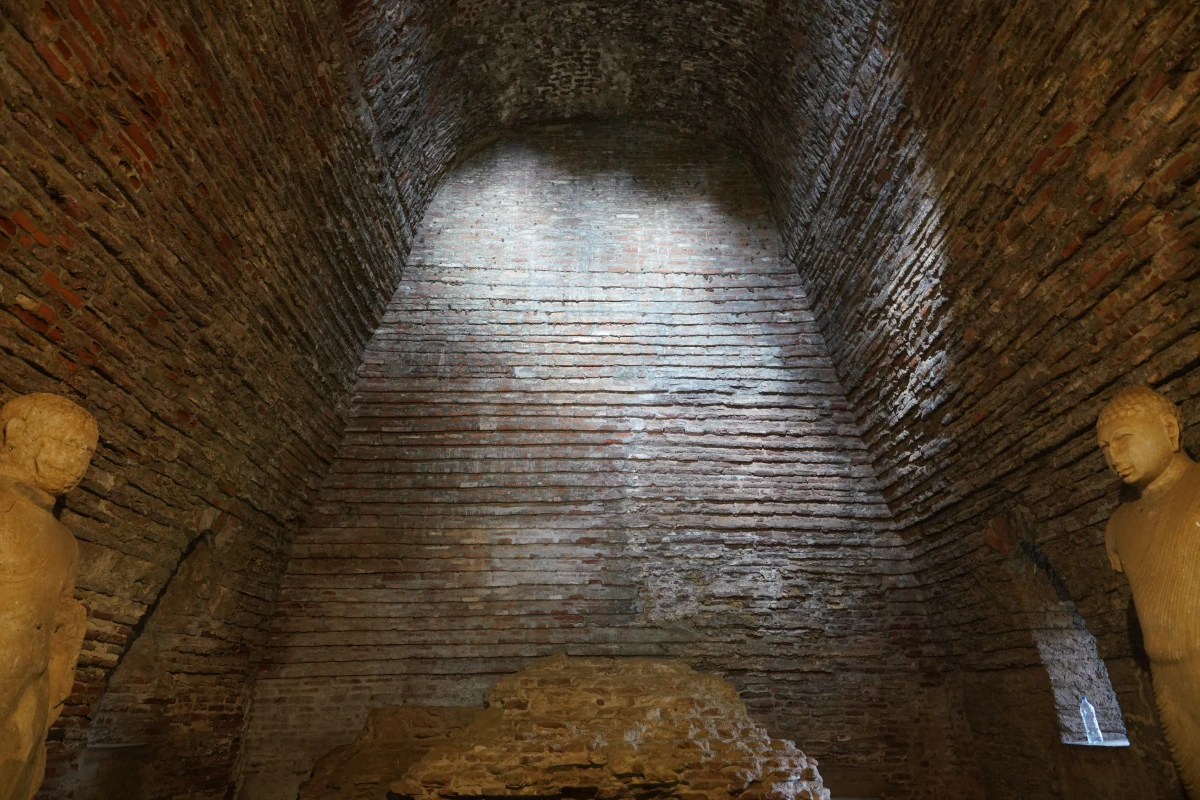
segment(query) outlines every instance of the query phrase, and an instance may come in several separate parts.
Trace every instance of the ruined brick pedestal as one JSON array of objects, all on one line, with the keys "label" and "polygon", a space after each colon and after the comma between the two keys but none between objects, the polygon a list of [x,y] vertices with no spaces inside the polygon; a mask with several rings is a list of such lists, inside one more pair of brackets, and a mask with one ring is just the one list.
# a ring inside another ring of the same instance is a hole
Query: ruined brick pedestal
[{"label": "ruined brick pedestal", "polygon": [[772,739],[764,728],[751,721],[735,688],[720,677],[698,673],[679,661],[636,658],[572,658],[556,654],[499,681],[487,695],[486,709],[411,706],[374,709],[356,742],[336,748],[318,760],[308,781],[300,787],[299,800],[405,800],[478,797],[568,798],[679,798],[683,800],[829,800],[813,759],[808,758],[789,741]]},{"label": "ruined brick pedestal", "polygon": [[483,710],[477,707],[390,706],[370,710],[363,730],[353,743],[334,748],[318,760],[308,781],[300,786],[297,800],[378,800],[386,794],[388,784],[402,776],[434,746],[445,743],[448,735],[472,722]]},{"label": "ruined brick pedestal", "polygon": [[462,797],[653,797],[828,800],[815,764],[788,741],[771,739],[765,729],[751,721],[734,687],[719,677],[697,673],[680,662],[648,659],[569,658],[561,655],[542,660],[498,682],[487,695],[487,709],[466,727],[451,733],[445,744],[436,746],[393,785],[389,797],[416,799]]}]

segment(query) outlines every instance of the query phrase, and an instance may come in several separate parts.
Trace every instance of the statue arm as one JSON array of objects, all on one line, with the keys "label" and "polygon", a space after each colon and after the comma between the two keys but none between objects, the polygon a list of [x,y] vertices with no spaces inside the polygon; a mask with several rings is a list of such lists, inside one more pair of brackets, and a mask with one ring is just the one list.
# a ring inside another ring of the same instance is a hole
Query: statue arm
[{"label": "statue arm", "polygon": [[56,611],[48,665],[50,722],[57,718],[73,689],[76,667],[86,631],[86,610],[80,602],[72,597],[63,597]]},{"label": "statue arm", "polygon": [[67,536],[70,566],[55,611],[48,666],[50,723],[57,718],[73,689],[78,658],[81,651],[87,628],[87,613],[85,607],[74,596],[78,562],[78,545],[73,536],[63,528]]},{"label": "statue arm", "polygon": [[1105,543],[1107,552],[1112,569],[1117,572],[1124,572],[1120,557],[1117,545],[1117,539],[1115,521],[1115,516],[1109,521],[1106,527]]}]

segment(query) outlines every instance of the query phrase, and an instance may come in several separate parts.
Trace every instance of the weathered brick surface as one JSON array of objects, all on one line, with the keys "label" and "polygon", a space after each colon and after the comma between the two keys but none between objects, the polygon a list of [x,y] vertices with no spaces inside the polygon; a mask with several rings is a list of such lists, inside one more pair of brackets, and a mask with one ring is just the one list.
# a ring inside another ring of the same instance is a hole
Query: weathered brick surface
[{"label": "weathered brick surface", "polygon": [[429,208],[403,280],[366,354],[345,437],[328,481],[296,542],[279,597],[272,644],[251,716],[244,797],[287,798],[320,753],[355,736],[369,707],[391,704],[476,704],[495,679],[547,654],[681,657],[696,668],[723,673],[741,690],[754,717],[820,759],[830,775],[870,775],[906,798],[938,790],[914,782],[914,763],[937,759],[950,722],[930,698],[919,656],[920,605],[888,601],[888,588],[904,584],[904,554],[880,521],[887,517],[794,269],[783,260],[761,191],[747,169],[716,145],[650,130],[566,127],[506,142],[453,173]]},{"label": "weathered brick surface", "polygon": [[[923,671],[934,660],[951,673],[965,727],[907,730],[855,709],[823,708],[826,744],[801,744],[891,776],[903,748],[840,735],[971,743],[991,797],[1110,797],[1173,792],[1124,579],[1107,571],[1100,532],[1118,491],[1095,452],[1089,428],[1102,401],[1122,384],[1146,380],[1181,402],[1193,428],[1200,418],[1196,297],[1197,8],[1186,0],[716,2],[388,0],[149,4],[142,0],[3,0],[0,20],[0,394],[62,390],[98,415],[106,438],[88,480],[63,513],[83,541],[82,597],[93,613],[77,694],[54,737],[49,794],[63,794],[86,770],[135,776],[149,796],[220,796],[228,782],[249,667],[285,557],[288,535],[335,451],[353,366],[396,282],[404,248],[442,174],[509,128],[582,116],[650,121],[710,133],[742,151],[764,183],[789,256],[800,270],[786,296],[815,317],[795,330],[756,320],[736,330],[791,354],[823,338],[849,402],[835,408],[836,442],[862,435],[855,475],[878,475],[880,496],[825,495],[804,514],[841,504],[895,515],[897,540],[831,554],[850,602],[836,615],[793,604],[773,624],[807,643],[670,643],[731,674],[762,708],[814,707],[838,692],[891,709],[905,691],[850,669],[801,680],[799,664],[832,623],[863,626],[849,653],[887,633]],[[1055,744],[1053,708],[1031,634],[984,590],[1002,578],[999,556],[982,544],[986,521],[1021,504],[1034,511],[1034,536],[1095,635],[1124,709],[1133,749],[1106,757]],[[657,467],[624,459],[637,435],[680,438],[705,451],[783,441],[787,415],[755,411],[755,433],[732,435],[745,414],[687,371],[732,356],[731,340],[705,340],[712,357],[663,374],[590,373],[599,354],[533,338],[511,385],[575,364],[573,381],[688,381],[706,425],[679,435],[649,415],[641,431],[561,424],[562,391],[509,455],[537,445],[586,471],[583,449],[608,448],[612,470],[591,475],[589,510],[650,517],[629,478]],[[728,588],[746,577],[725,534],[708,542],[641,542],[629,569],[655,588],[643,599],[616,581],[556,620],[602,613],[665,629],[696,613],[716,630],[751,628],[776,613]],[[380,671],[333,690],[323,677],[267,682],[259,697],[282,697],[351,737],[365,708],[446,690],[423,672]],[[70,764],[95,715],[98,741],[121,742],[150,729],[166,757]],[[438,394],[434,355],[417,347],[415,404],[461,400],[460,387]],[[453,365],[458,380],[482,380],[509,346],[501,338]],[[787,496],[720,504],[729,517],[779,522]],[[577,577],[607,559],[542,543],[549,560]],[[703,459],[682,464],[669,480],[720,494],[730,487],[695,470]],[[671,575],[651,568],[684,550],[723,565]],[[459,678],[462,693],[478,696],[496,673],[473,666]],[[684,496],[662,520],[721,517]],[[462,270],[427,268],[412,285],[468,280]],[[526,599],[490,606],[477,625],[503,623]],[[531,393],[494,391],[498,419]],[[171,593],[162,592],[185,551],[195,560]],[[96,704],[110,669],[128,653],[102,709]],[[464,487],[412,484],[457,502]],[[803,586],[811,578],[778,568],[779,586]],[[779,537],[768,560],[790,559],[793,540]],[[814,460],[805,478],[846,476]],[[496,256],[526,272],[525,252]],[[547,302],[545,292],[490,305]],[[854,582],[896,572],[869,592]],[[750,365],[737,362],[737,380],[758,381]],[[492,554],[464,549],[466,562]]]},{"label": "weathered brick surface", "polygon": [[[67,797],[81,776],[82,743],[140,743],[136,794],[88,787],[95,797],[224,797],[231,778],[253,657],[285,559],[289,530],[332,456],[343,422],[343,402],[364,345],[397,279],[405,241],[395,222],[396,191],[386,184],[335,18],[322,3],[240,4],[130,0],[8,0],[0,5],[0,399],[37,390],[65,393],[78,400],[99,419],[102,445],[80,490],[71,493],[62,516],[81,542],[80,597],[89,609],[89,630],[74,694],[53,736],[45,797]],[[204,594],[183,603],[162,598],[171,620],[146,619],[190,543],[209,531]],[[143,624],[141,667],[124,669],[122,700],[108,706],[103,726],[90,727],[105,682]]]},{"label": "weathered brick surface", "polygon": [[846,121],[845,102],[867,43],[873,40],[884,5],[876,0],[821,0],[801,3],[776,0],[693,0],[683,3],[637,0],[622,2],[522,2],[519,7],[489,0],[345,0],[341,6],[347,32],[359,53],[364,88],[378,123],[390,169],[408,187],[406,202],[417,207],[444,171],[509,129],[577,118],[615,118],[668,123],[683,129],[709,132],[741,147],[770,188],[779,218],[793,224],[792,207],[808,214],[835,171],[834,135]]},{"label": "weathered brick surface", "polygon": [[[1118,493],[1094,449],[1090,427],[1103,400],[1121,384],[1148,380],[1183,402],[1187,419],[1200,419],[1194,240],[1196,224],[1197,11],[1187,0],[944,3],[928,0],[894,2],[582,3],[410,3],[400,6],[362,0],[345,5],[375,113],[390,142],[389,158],[397,175],[419,174],[432,141],[448,165],[504,127],[581,116],[660,120],[713,133],[743,149],[760,174],[839,371],[901,535],[938,610],[930,651],[972,687],[986,674],[1001,683],[1040,668],[1035,642],[980,590],[1000,561],[981,544],[986,520],[1021,503],[1037,511],[1037,541],[1064,580],[1120,686],[1134,755],[1119,754],[1105,792],[1118,796],[1144,784],[1130,764],[1145,763],[1160,786],[1174,779],[1146,697],[1125,581],[1106,569],[1100,528]],[[1015,771],[1025,791],[1041,797],[1086,792],[1052,766],[1092,757],[1027,738],[1003,759],[979,758],[992,773]],[[1002,725],[980,722],[989,706],[997,721],[1022,716],[986,700],[973,703],[978,743],[986,750]],[[1052,707],[1033,703],[1025,716],[1053,729]]]},{"label": "weathered brick surface", "polygon": [[737,690],[727,680],[697,672],[676,661],[661,659],[570,658],[562,654],[537,661],[498,681],[487,693],[485,708],[466,726],[453,731],[391,784],[392,796],[409,800],[466,797],[625,798],[649,796],[697,800],[830,800],[814,760],[805,756],[791,741],[776,739],[750,718]]},{"label": "weathered brick surface", "polygon": [[451,733],[469,724],[483,709],[472,707],[406,705],[370,709],[364,729],[352,743],[336,747],[315,762],[311,777],[299,787],[295,800],[377,800],[386,795],[390,784],[401,777],[432,748],[445,743]]},{"label": "weathered brick surface", "polygon": [[[788,240],[863,431],[887,499],[934,605],[932,633],[947,669],[960,669],[967,695],[995,686],[995,694],[968,700],[984,779],[995,797],[1172,796],[1178,791],[1147,696],[1148,675],[1140,668],[1127,583],[1107,567],[1102,525],[1116,504],[1119,483],[1103,466],[1091,430],[1100,407],[1120,386],[1147,381],[1182,403],[1186,420],[1200,424],[1200,341],[1195,249],[1200,24],[1195,3],[1168,2],[970,3],[910,2],[885,10],[841,105],[842,123],[832,134],[831,180],[811,207],[800,204]],[[1080,785],[1068,765],[1091,757],[1038,736],[1001,740],[1015,720],[1050,731],[1054,713],[1040,693],[1011,690],[1040,668],[1032,636],[987,595],[1002,559],[982,542],[987,520],[1020,504],[1034,512],[1033,535],[1096,637],[1126,714],[1134,751],[1096,760],[1121,766],[1094,790]],[[985,758],[983,744],[1004,744],[1004,759]]]}]

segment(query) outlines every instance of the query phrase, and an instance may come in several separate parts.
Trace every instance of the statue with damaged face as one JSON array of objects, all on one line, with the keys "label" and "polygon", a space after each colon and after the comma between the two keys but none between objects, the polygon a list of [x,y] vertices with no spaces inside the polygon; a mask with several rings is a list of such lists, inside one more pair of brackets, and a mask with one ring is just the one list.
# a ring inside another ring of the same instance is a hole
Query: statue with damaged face
[{"label": "statue with damaged face", "polygon": [[0,800],[30,800],[40,787],[45,767],[45,738],[71,691],[86,624],[86,611],[73,596],[78,550],[74,537],[52,514],[56,499],[77,485],[88,466],[98,440],[97,425],[89,413],[67,399],[51,394],[31,394],[16,399],[0,407]]},{"label": "statue with damaged face", "polygon": [[1112,568],[1127,575],[1150,662],[1156,700],[1165,734],[1181,776],[1191,797],[1200,798],[1200,467],[1182,449],[1182,419],[1176,404],[1146,386],[1123,389],[1101,412],[1097,425],[1098,440],[1107,463],[1135,493],[1137,498],[1122,504],[1108,523],[1106,541]]}]

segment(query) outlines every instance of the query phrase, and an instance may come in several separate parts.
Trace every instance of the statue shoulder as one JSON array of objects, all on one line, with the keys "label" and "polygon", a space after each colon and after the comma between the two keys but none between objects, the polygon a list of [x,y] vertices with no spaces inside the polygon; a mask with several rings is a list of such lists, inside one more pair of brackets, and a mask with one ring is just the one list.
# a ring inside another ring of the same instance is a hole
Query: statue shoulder
[{"label": "statue shoulder", "polygon": [[1108,521],[1106,530],[1110,533],[1114,533],[1129,524],[1130,520],[1134,513],[1133,508],[1137,501],[1128,501],[1120,504],[1110,517]]},{"label": "statue shoulder", "polygon": [[18,502],[24,500],[23,496],[18,492],[15,484],[6,478],[0,477],[0,512],[5,511],[11,511]]},{"label": "statue shoulder", "polygon": [[1189,465],[1187,470],[1184,474],[1184,479],[1189,489],[1193,489],[1200,488],[1200,462],[1192,461]]},{"label": "statue shoulder", "polygon": [[1177,494],[1177,502],[1182,503],[1182,508],[1187,509],[1182,512],[1188,520],[1193,520],[1200,525],[1200,463],[1193,462],[1189,466],[1176,490]]},{"label": "statue shoulder", "polygon": [[38,510],[18,488],[10,481],[0,478],[0,537],[11,535],[10,530],[14,535],[17,529],[27,527],[23,523]]},{"label": "statue shoulder", "polygon": [[25,580],[38,575],[73,571],[78,557],[78,545],[70,531],[48,511],[34,503],[11,481],[0,479],[0,581]]}]

